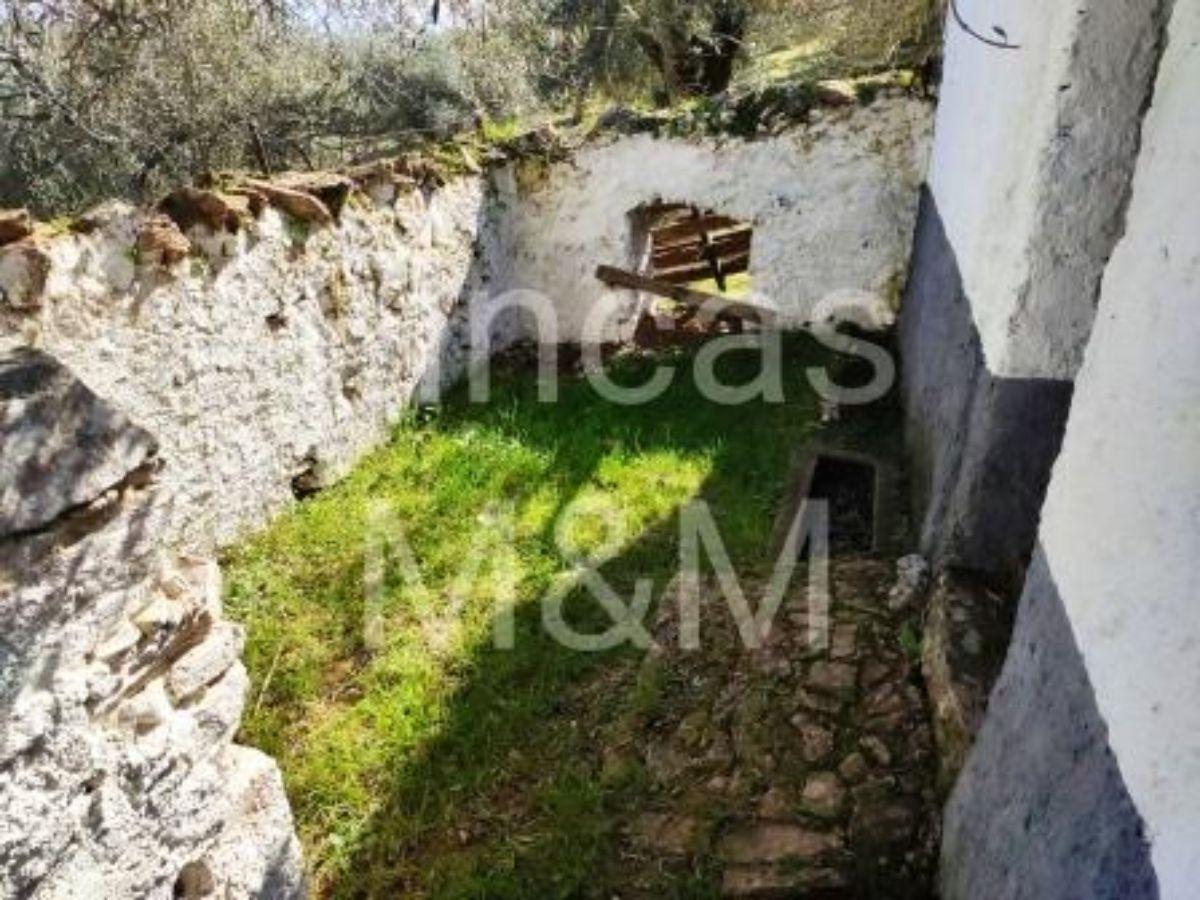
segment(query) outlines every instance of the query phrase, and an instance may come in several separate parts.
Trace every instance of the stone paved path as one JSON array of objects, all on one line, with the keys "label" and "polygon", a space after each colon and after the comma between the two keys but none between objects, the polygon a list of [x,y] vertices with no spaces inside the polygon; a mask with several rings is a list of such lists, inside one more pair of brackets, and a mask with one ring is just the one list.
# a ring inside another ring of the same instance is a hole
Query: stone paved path
[{"label": "stone paved path", "polygon": [[[660,695],[651,712],[636,719],[602,750],[606,769],[636,761],[647,772],[643,808],[632,817],[623,851],[627,882],[618,895],[623,898],[662,896],[662,884],[682,884],[689,876],[729,897],[928,898],[936,854],[935,766],[927,706],[915,658],[915,622],[889,610],[886,596],[896,577],[893,562],[863,558],[835,560],[831,570],[832,610],[829,649],[815,654],[808,649],[803,572],[799,572],[767,646],[757,651],[744,650],[723,600],[711,584],[704,589],[702,650],[681,651],[674,607],[660,613],[655,635],[662,648],[643,661],[638,681],[655,686]],[[746,591],[756,606],[761,588]]]}]

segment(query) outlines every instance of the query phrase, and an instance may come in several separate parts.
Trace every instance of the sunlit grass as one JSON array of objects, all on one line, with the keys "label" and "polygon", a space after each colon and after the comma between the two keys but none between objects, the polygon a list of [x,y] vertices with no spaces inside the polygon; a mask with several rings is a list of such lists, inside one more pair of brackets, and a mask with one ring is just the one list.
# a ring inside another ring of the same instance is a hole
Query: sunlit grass
[{"label": "sunlit grass", "polygon": [[[802,339],[789,342],[785,404],[723,407],[702,399],[692,383],[687,356],[673,359],[679,373],[669,393],[647,406],[621,407],[603,400],[583,381],[565,383],[559,404],[539,404],[531,378],[498,376],[488,406],[469,405],[460,395],[434,416],[398,425],[392,443],[365,459],[343,483],[281,517],[271,528],[235,550],[227,561],[228,607],[248,628],[247,662],[254,682],[243,737],[279,759],[319,895],[541,898],[592,895],[617,859],[610,851],[638,798],[638,771],[602,775],[594,737],[634,707],[654,702],[654,685],[631,682],[629,696],[604,691],[577,697],[593,673],[619,672],[634,659],[630,650],[588,655],[564,650],[541,631],[538,600],[554,577],[572,565],[555,542],[555,523],[572,502],[602,500],[615,508],[624,536],[604,576],[627,599],[636,578],[652,578],[658,596],[677,566],[677,510],[698,494],[709,502],[735,565],[761,565],[793,451],[817,430],[814,398],[804,380],[804,368],[820,357],[813,345]],[[391,565],[385,584],[383,646],[368,652],[363,637],[364,536],[370,509],[381,502],[393,512],[420,567],[423,593]],[[486,564],[465,591],[452,589],[464,562],[477,553],[514,560],[518,609],[515,650],[498,652],[491,643],[497,581]],[[609,620],[580,594],[566,608],[579,630],[602,631]],[[570,536],[575,550],[586,552],[609,539],[606,531],[584,515]],[[729,382],[748,381],[758,370],[754,354],[726,358]],[[487,515],[508,515],[510,536],[489,532]],[[644,380],[645,364],[625,363],[620,376]]]}]

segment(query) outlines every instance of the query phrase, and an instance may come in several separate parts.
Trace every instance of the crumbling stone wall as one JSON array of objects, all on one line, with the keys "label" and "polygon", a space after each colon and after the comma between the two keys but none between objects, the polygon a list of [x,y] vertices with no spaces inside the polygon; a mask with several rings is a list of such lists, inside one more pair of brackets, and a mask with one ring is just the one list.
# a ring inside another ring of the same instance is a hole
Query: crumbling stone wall
[{"label": "crumbling stone wall", "polygon": [[31,238],[0,249],[0,336],[42,348],[63,362],[94,390],[156,435],[170,464],[164,475],[177,499],[177,532],[189,546],[204,551],[266,520],[292,498],[294,478],[315,482],[334,477],[381,437],[418,391],[451,378],[463,364],[468,328],[463,302],[484,281],[488,207],[481,179],[465,179],[437,189],[369,183],[376,196],[351,194],[335,223],[289,213],[282,205],[270,204],[231,227],[220,217],[215,229],[200,216],[201,198],[168,202],[186,227],[186,234],[169,219],[114,204],[89,213],[73,233]]},{"label": "crumbling stone wall", "polygon": [[295,897],[304,893],[302,862],[277,765],[260,752],[233,744],[248,689],[240,628],[222,617],[220,575],[211,553],[303,492],[318,488],[380,439],[423,385],[439,386],[461,371],[468,325],[463,301],[485,280],[487,202],[480,179],[424,186],[384,171],[353,192],[345,178],[306,176],[303,183],[256,183],[244,194],[186,190],[152,213],[112,204],[89,213],[66,231],[23,223],[0,250],[0,609],[5,624],[0,657],[0,895],[48,897]]},{"label": "crumbling stone wall", "polygon": [[234,745],[248,680],[240,661],[241,629],[221,618],[220,575],[213,561],[173,553],[165,543],[172,506],[159,478],[162,462],[154,438],[92,392],[52,357],[36,350],[7,353],[0,367],[0,428],[3,499],[0,527],[0,589],[5,627],[0,653],[0,794],[5,812],[0,825],[0,894],[16,897],[199,896],[182,890],[189,878],[205,880],[235,896],[298,896],[304,889],[299,851],[278,769],[263,753]]}]

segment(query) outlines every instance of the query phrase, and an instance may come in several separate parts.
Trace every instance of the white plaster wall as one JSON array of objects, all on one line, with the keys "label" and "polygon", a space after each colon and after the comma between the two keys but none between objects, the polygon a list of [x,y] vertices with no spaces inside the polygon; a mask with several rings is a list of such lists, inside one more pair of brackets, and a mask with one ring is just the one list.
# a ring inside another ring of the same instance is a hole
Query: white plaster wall
[{"label": "white plaster wall", "polygon": [[[785,325],[803,325],[818,302],[836,290],[878,293],[895,303],[906,271],[920,187],[925,173],[931,124],[931,107],[914,97],[884,97],[869,106],[816,111],[812,123],[776,137],[757,141],[658,139],[645,135],[585,146],[570,162],[558,164],[530,189],[511,171],[498,177],[498,194],[508,233],[507,271],[498,274],[498,289],[533,289],[551,298],[558,313],[561,340],[579,340],[587,313],[607,290],[593,275],[599,263],[633,268],[638,261],[631,240],[630,211],[653,201],[685,201],[754,223],[751,270],[758,299],[779,308]],[[632,318],[609,334],[631,330]],[[636,299],[625,293],[629,312],[636,308]]]},{"label": "white plaster wall", "polygon": [[1194,898],[1200,875],[1200,611],[1200,207],[1187,200],[1200,194],[1200,111],[1194,90],[1200,82],[1200,0],[1177,0],[1169,32],[1169,41],[1146,124],[1126,232],[1106,273],[1096,325],[1079,378],[1063,451],[1056,465],[1043,517],[1041,540],[1080,647],[1125,783],[1147,826],[1152,855],[1163,898]]},{"label": "white plaster wall", "polygon": [[1097,280],[1120,230],[1128,177],[1137,148],[1137,125],[1157,55],[1159,0],[1087,0],[1069,4],[1030,0],[958,0],[963,20],[984,36],[998,41],[993,25],[1002,28],[1016,49],[998,49],[971,36],[949,15],[946,33],[944,71],[929,182],[959,265],[990,372],[1005,377],[1070,379],[1076,370],[1092,324]]},{"label": "white plaster wall", "polygon": [[484,240],[484,182],[466,178],[430,195],[415,190],[379,206],[362,198],[346,206],[339,226],[312,230],[300,251],[296,246],[297,228],[272,208],[238,234],[217,236],[193,229],[192,239],[206,254],[185,261],[174,275],[135,265],[132,249],[141,214],[121,211],[94,235],[57,237],[48,244],[52,267],[40,313],[0,318],[0,337],[37,345],[62,361],[97,393],[159,438],[167,468],[164,477],[177,509],[177,542],[191,549],[208,550],[259,524],[292,500],[290,484],[311,451],[332,477],[380,440],[424,379],[453,377],[462,366],[467,329],[460,306],[483,276],[476,240]]}]

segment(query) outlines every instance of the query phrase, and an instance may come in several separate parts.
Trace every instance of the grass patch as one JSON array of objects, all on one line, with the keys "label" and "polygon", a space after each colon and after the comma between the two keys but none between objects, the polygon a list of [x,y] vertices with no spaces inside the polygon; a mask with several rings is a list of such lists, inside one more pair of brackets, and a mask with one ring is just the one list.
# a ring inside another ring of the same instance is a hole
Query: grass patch
[{"label": "grass patch", "polygon": [[[248,627],[247,663],[254,681],[242,737],[280,760],[319,897],[406,896],[448,898],[610,897],[621,876],[617,845],[644,792],[637,763],[605,770],[602,746],[632,716],[652,716],[671,673],[639,666],[642,656],[626,648],[591,654],[564,650],[541,629],[539,599],[556,575],[569,568],[554,538],[562,511],[582,497],[612,501],[627,535],[602,573],[628,603],[636,578],[652,578],[657,598],[678,565],[678,509],[697,495],[707,499],[738,570],[763,568],[773,516],[786,484],[792,452],[822,429],[803,370],[827,357],[805,337],[788,338],[784,404],[716,405],[699,396],[686,355],[672,358],[679,372],[668,393],[647,406],[621,407],[601,399],[584,380],[563,383],[559,404],[539,404],[532,377],[497,373],[489,405],[470,405],[460,393],[437,412],[400,423],[390,444],[366,458],[343,483],[280,517],[270,528],[234,550],[226,561],[228,610]],[[384,583],[382,646],[369,652],[363,638],[364,535],[370,508],[382,501],[392,510],[421,569],[423,591],[389,565]],[[480,554],[516,562],[516,649],[497,651],[492,642],[496,579],[486,564],[470,584],[454,583],[463,561]],[[610,620],[589,596],[575,591],[566,603],[566,617],[581,630],[602,631]],[[719,370],[729,383],[749,381],[759,370],[756,353],[724,356]],[[658,896],[704,896],[711,886],[693,872],[684,881],[666,880]],[[605,532],[584,516],[571,538],[584,553],[605,541]],[[626,360],[615,367],[616,378],[639,382],[649,375],[647,361]],[[511,535],[480,527],[481,516],[507,507]]]}]

